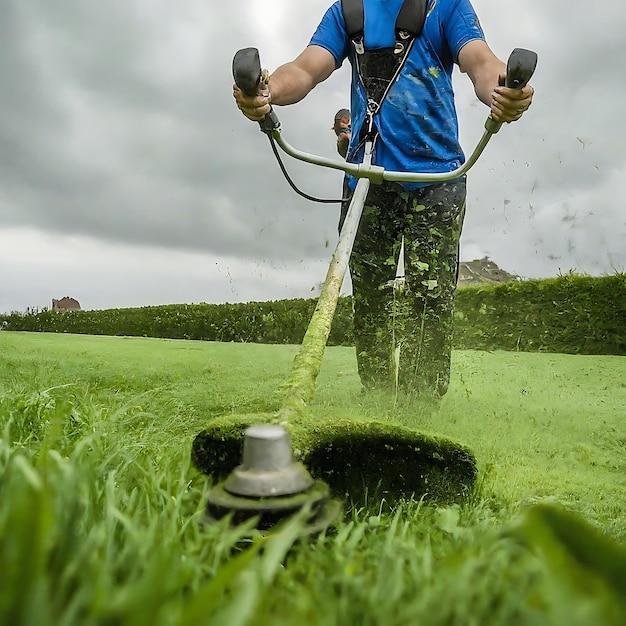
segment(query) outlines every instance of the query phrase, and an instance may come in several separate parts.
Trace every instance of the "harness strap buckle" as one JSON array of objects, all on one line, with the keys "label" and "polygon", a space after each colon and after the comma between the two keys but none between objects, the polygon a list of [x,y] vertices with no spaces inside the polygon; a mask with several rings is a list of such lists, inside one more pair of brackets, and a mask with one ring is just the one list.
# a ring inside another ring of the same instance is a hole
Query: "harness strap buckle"
[{"label": "harness strap buckle", "polygon": [[396,55],[400,55],[404,53],[405,47],[404,43],[400,42],[401,41],[396,41],[394,49],[394,54]]},{"label": "harness strap buckle", "polygon": [[352,40],[353,45],[357,54],[361,55],[364,54],[365,50],[364,45],[364,38],[361,34],[361,36],[355,37]]}]

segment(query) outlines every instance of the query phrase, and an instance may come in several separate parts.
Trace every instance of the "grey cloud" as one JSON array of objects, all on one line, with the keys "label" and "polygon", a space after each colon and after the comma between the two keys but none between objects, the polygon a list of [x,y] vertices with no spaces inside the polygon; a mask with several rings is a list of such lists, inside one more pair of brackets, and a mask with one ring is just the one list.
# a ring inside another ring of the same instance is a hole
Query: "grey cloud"
[{"label": "grey cloud", "polygon": [[[14,209],[3,216],[4,225],[33,225],[57,232],[91,234],[114,240],[229,253],[241,249],[244,254],[267,255],[268,241],[281,240],[281,258],[313,253],[307,226],[283,211],[267,178],[268,146],[251,147],[251,132],[228,98],[231,76],[224,49],[210,48],[195,70],[197,80],[165,82],[147,61],[158,46],[157,32],[146,31],[128,3],[70,3],[60,11],[46,3],[31,5],[31,12],[14,10],[4,24],[22,40],[43,42],[51,55],[42,65],[48,73],[47,82],[27,81],[37,75],[38,58],[23,53],[20,83],[26,86],[21,94],[3,102],[5,111],[12,111],[25,123],[3,128],[3,168],[10,181],[5,190]],[[57,119],[45,115],[54,103]],[[88,123],[78,123],[82,114]]]},{"label": "grey cloud", "polygon": [[[258,17],[262,5],[245,0],[224,3],[190,0],[177,4],[166,0],[65,0],[60,4],[42,0],[5,0],[0,9],[0,228],[25,227],[59,235],[75,233],[106,241],[228,256],[291,267],[294,261],[325,261],[330,254],[326,244],[336,238],[337,206],[315,206],[296,196],[283,180],[263,135],[236,110],[231,95],[231,58],[237,48],[256,44],[268,69],[294,57],[305,45],[331,0],[312,0],[294,10],[289,2],[276,2],[270,7],[272,29]],[[490,42],[497,52],[524,45],[539,52],[535,102],[523,121],[501,129],[469,176],[469,208],[463,239],[469,248],[490,251],[501,266],[523,274],[543,275],[555,272],[557,255],[571,268],[589,241],[588,264],[595,271],[612,271],[608,253],[626,246],[621,208],[615,200],[626,137],[621,122],[621,56],[626,13],[620,6],[577,6],[565,1],[505,5],[494,0],[474,0]],[[334,157],[334,138],[329,128],[333,112],[348,104],[348,70],[343,68],[300,104],[277,109],[287,141],[307,151]],[[469,151],[480,133],[488,110],[477,102],[466,76],[457,76],[463,145]],[[305,192],[333,198],[340,192],[341,175],[286,159],[288,168]],[[577,254],[568,248],[569,227],[596,234],[576,240]],[[558,228],[565,201],[578,208],[573,220]],[[587,216],[582,204],[593,203],[595,215]]]}]

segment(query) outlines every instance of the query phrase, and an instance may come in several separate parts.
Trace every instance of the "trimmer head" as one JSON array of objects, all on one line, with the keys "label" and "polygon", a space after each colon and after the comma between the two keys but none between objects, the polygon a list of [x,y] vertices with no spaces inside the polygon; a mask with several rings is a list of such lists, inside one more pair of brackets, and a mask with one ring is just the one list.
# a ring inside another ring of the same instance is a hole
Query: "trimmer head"
[{"label": "trimmer head", "polygon": [[[340,418],[321,418],[308,415],[291,419],[287,426],[295,459],[305,466],[314,480],[323,481],[337,497],[345,497],[361,506],[366,500],[380,506],[381,499],[389,503],[406,498],[421,498],[441,504],[462,501],[471,493],[475,483],[477,469],[475,457],[466,446],[443,437],[429,435],[393,423]],[[287,504],[290,498],[310,493],[312,503],[320,493],[316,482],[298,494],[267,496],[241,495],[229,492],[224,486],[238,483],[233,476],[252,475],[260,478],[263,473],[246,467],[246,459],[233,473],[231,469],[240,463],[242,444],[245,452],[249,426],[253,426],[255,432],[261,422],[276,429],[277,414],[266,413],[223,417],[211,420],[209,427],[197,435],[192,446],[192,463],[201,471],[225,482],[209,495],[209,513],[214,517],[222,516],[226,510],[241,510],[242,515],[253,507],[256,514],[265,508],[271,509],[279,503]],[[297,474],[299,470],[285,467],[275,470],[274,478],[248,482],[259,486],[257,493],[276,482],[282,484],[287,475]]]}]

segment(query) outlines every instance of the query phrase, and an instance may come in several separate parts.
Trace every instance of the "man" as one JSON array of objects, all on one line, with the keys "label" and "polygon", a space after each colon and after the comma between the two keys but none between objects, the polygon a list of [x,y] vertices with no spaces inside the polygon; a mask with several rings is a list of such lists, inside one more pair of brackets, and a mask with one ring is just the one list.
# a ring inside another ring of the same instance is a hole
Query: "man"
[{"label": "man", "polygon": [[351,120],[350,111],[347,109],[340,109],[336,114],[334,118],[333,130],[337,136],[337,150],[342,157],[346,158],[350,140],[351,140]]},{"label": "man", "polygon": [[[366,82],[357,70],[362,52],[349,37],[340,2],[336,2],[327,11],[306,49],[294,60],[278,68],[269,79],[269,95],[247,97],[234,85],[234,96],[238,107],[248,119],[260,121],[274,105],[287,105],[300,101],[348,58],[353,65],[351,97],[352,133],[350,127],[350,111],[340,110],[334,128],[338,136],[337,148],[351,163],[362,160],[364,127],[370,123],[377,135],[373,163],[391,170],[415,172],[447,172],[456,169],[465,159],[458,141],[458,129],[451,78],[454,63],[472,80],[477,97],[488,106],[495,122],[516,122],[531,104],[533,93],[531,85],[519,90],[503,88],[506,66],[489,48],[470,0],[429,0],[423,27],[393,79],[377,68]],[[449,382],[454,299],[457,273],[459,243],[464,215],[466,191],[464,178],[437,184],[403,184],[388,182],[370,187],[350,262],[354,304],[354,327],[359,374],[365,388],[393,389],[395,384],[407,392],[439,398],[446,393]],[[373,60],[369,67],[387,65],[384,51],[398,49],[396,19],[404,0],[364,0],[364,45]],[[392,289],[396,263],[402,240],[405,244],[405,282],[401,295]],[[366,91],[365,82],[389,88],[372,120],[368,116],[368,98],[371,104],[371,84]],[[349,194],[357,182],[348,175],[343,190]],[[340,223],[344,221],[348,205],[344,202]]]}]

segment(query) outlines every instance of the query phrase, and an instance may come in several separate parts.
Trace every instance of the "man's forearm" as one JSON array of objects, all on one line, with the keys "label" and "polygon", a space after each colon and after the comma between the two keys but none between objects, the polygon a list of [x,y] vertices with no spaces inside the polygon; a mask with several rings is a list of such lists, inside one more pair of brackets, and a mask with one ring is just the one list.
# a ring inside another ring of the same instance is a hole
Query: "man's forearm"
[{"label": "man's forearm", "polygon": [[254,121],[260,121],[270,110],[271,105],[283,105],[292,104],[301,100],[320,82],[326,79],[335,70],[335,61],[332,54],[320,46],[310,45],[293,61],[279,67],[269,78],[269,89],[263,89],[256,95],[246,95],[234,84],[233,89],[233,95],[238,107],[247,118]]},{"label": "man's forearm", "polygon": [[484,65],[481,69],[475,76],[474,86],[476,95],[481,102],[490,107],[492,103],[494,89],[499,85],[499,76],[504,76],[506,72],[506,66],[503,62],[494,59],[494,61]]},{"label": "man's forearm", "polygon": [[286,105],[295,103],[301,100],[318,84],[326,79],[335,69],[334,57],[324,48],[314,45],[310,45],[293,61],[280,66],[271,76],[269,86],[272,104],[279,105]]},{"label": "man's forearm", "polygon": [[499,76],[506,73],[506,65],[499,59],[495,55],[483,40],[472,40],[461,49],[458,60],[461,71],[466,72],[472,81],[476,95],[485,105],[491,106],[494,89],[498,86]]},{"label": "man's forearm", "polygon": [[270,79],[269,88],[271,96],[271,103],[274,105],[289,105],[300,101],[312,90],[315,85],[310,75],[299,67],[294,60],[279,67],[271,74]]}]

